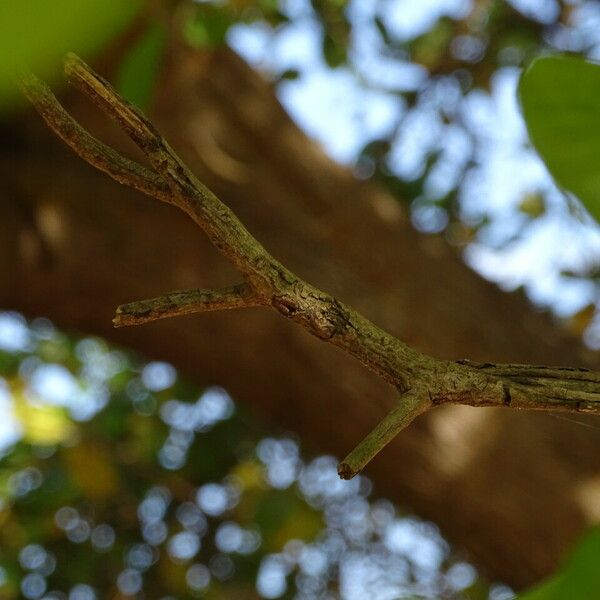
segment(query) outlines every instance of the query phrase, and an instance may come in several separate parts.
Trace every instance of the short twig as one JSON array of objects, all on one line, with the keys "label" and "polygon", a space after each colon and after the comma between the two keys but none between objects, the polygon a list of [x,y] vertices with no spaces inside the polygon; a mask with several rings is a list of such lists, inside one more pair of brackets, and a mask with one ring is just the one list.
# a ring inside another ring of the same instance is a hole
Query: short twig
[{"label": "short twig", "polygon": [[261,304],[247,284],[239,284],[239,285],[221,289],[211,290],[189,290],[173,292],[153,299],[143,300],[121,305],[116,310],[116,315],[113,321],[115,327],[138,325],[161,319],[189,314],[224,310],[260,306]]},{"label": "short twig", "polygon": [[346,457],[338,466],[338,474],[343,479],[351,479],[365,467],[379,451],[385,447],[399,432],[407,426],[420,414],[426,411],[430,406],[425,392],[411,390],[403,395],[397,404],[377,425]]}]

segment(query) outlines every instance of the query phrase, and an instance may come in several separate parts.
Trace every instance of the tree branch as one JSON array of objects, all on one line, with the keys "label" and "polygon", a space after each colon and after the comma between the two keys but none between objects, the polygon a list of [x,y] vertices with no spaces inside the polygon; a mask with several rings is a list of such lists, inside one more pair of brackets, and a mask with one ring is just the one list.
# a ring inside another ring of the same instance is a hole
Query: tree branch
[{"label": "tree branch", "polygon": [[86,95],[117,124],[147,156],[159,175],[167,182],[171,191],[170,201],[189,215],[205,232],[213,244],[240,272],[263,304],[271,306],[287,317],[301,324],[314,335],[344,349],[401,390],[408,389],[407,378],[412,372],[411,364],[420,356],[416,352],[331,296],[302,280],[277,261],[248,231],[233,212],[196,178],[144,115],[117,94],[110,84],[95,73],[77,56],[70,54],[65,58],[65,71],[70,82]]},{"label": "tree branch", "polygon": [[519,408],[526,408],[534,410],[565,410],[572,412],[600,413],[600,374],[583,368],[508,364],[476,363],[467,359],[458,362],[504,382],[505,406],[514,406],[513,392],[517,392],[520,398]]},{"label": "tree branch", "polygon": [[95,73],[77,55],[69,54],[65,60],[65,72],[69,81],[115,121],[148,158],[158,174],[167,182],[171,192],[171,201],[188,214],[205,232],[214,246],[225,255],[253,286],[258,291],[269,292],[273,284],[263,281],[267,269],[262,263],[266,260],[279,270],[283,269],[250,234],[232,211],[221,202],[211,191],[198,181],[146,117],[140,111],[118,95],[108,82]]},{"label": "tree branch", "polygon": [[262,304],[246,283],[221,289],[209,290],[189,290],[172,292],[163,296],[134,302],[118,306],[113,323],[115,327],[138,325],[165,318],[205,312],[260,306]]},{"label": "tree branch", "polygon": [[52,129],[86,161],[120,182],[182,209],[202,228],[212,243],[241,273],[245,283],[219,290],[197,290],[176,292],[157,298],[119,306],[114,322],[116,326],[140,324],[171,316],[252,306],[267,306],[299,324],[313,335],[342,349],[397,388],[401,395],[398,404],[340,464],[339,473],[344,478],[352,478],[401,430],[420,414],[439,404],[452,403],[476,406],[500,406],[526,409],[600,413],[600,375],[582,369],[444,361],[417,352],[332,296],[308,284],[272,257],[225,205],[193,175],[145,116],[116,93],[111,86],[75,55],[69,54],[65,60],[65,71],[70,81],[113,119],[147,156],[154,172],[122,156],[89,134],[65,111],[47,87],[29,73],[20,80],[23,91]]},{"label": "tree branch", "polygon": [[31,73],[23,73],[20,78],[19,82],[21,90],[43,118],[52,131],[88,163],[107,174],[120,183],[124,184],[167,203],[172,203],[172,194],[169,187],[161,176],[130,159],[124,157],[91,135],[72,118],[59,103],[47,85],[42,82]]}]

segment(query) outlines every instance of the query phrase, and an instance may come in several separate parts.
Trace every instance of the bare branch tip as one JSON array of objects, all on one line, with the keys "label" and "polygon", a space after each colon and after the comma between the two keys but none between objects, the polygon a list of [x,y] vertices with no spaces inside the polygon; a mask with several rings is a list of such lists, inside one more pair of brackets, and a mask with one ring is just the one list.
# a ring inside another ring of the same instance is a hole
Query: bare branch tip
[{"label": "bare branch tip", "polygon": [[73,52],[68,52],[63,59],[63,67],[65,74],[69,75],[74,72],[81,67],[87,68],[86,64],[78,55]]},{"label": "bare branch tip", "polygon": [[121,305],[116,308],[114,318],[112,319],[112,323],[114,328],[120,328],[126,325],[123,320],[123,310]]},{"label": "bare branch tip", "polygon": [[429,408],[430,404],[427,397],[422,390],[410,390],[401,397],[398,403],[388,414],[383,417],[375,427],[344,459],[338,468],[338,474],[343,479],[350,479],[362,470],[396,435],[400,431],[405,428],[419,415]]},{"label": "bare branch tip", "polygon": [[358,471],[353,470],[347,463],[343,462],[338,465],[337,471],[339,476],[342,480],[350,480],[358,474]]},{"label": "bare branch tip", "polygon": [[47,88],[46,84],[40,80],[34,73],[28,70],[20,70],[14,74],[14,81],[26,98],[27,98],[34,104],[39,97],[43,95]]},{"label": "bare branch tip", "polygon": [[25,86],[30,86],[39,83],[38,79],[31,71],[25,70],[20,70],[14,74],[14,78],[19,86],[22,88]]}]

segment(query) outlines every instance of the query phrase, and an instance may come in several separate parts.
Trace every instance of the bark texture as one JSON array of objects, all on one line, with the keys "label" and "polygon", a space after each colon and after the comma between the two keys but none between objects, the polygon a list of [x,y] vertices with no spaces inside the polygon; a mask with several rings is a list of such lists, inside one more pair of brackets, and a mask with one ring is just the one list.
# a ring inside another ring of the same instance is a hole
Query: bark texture
[{"label": "bark texture", "polygon": [[[273,314],[256,309],[190,317],[149,324],[134,330],[112,330],[111,321],[115,305],[184,288],[229,286],[238,280],[232,268],[215,252],[199,230],[181,214],[118,185],[88,167],[61,146],[35,115],[25,114],[4,126],[0,167],[5,185],[0,211],[0,305],[34,315],[47,315],[62,326],[98,333],[157,358],[167,359],[197,381],[223,383],[240,402],[275,423],[298,433],[312,448],[343,456],[395,404],[396,392],[347,356]],[[202,55],[173,47],[153,114],[165,136],[205,183],[224,200],[275,257],[305,279],[330,292],[415,348],[440,358],[594,366],[594,357],[518,296],[506,296],[471,272],[439,237],[419,235],[411,229],[397,202],[375,187],[355,181],[300,133],[277,103],[270,87],[228,50]],[[451,539],[464,547],[489,574],[521,587],[551,571],[567,546],[587,524],[600,517],[600,433],[549,416],[467,407],[442,407],[414,422],[367,469],[378,491],[436,521]],[[70,110],[109,144],[139,157],[126,140],[86,103],[70,97]]]}]

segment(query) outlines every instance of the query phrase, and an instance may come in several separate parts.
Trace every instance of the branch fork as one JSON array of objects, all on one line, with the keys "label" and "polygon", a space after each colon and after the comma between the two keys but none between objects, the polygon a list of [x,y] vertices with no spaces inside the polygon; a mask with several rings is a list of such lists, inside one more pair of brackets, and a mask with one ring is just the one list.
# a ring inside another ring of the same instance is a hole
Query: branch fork
[{"label": "branch fork", "polygon": [[397,389],[400,396],[397,404],[339,465],[338,472],[343,479],[349,479],[358,474],[378,452],[418,416],[439,404],[452,403],[469,405],[600,413],[600,374],[573,368],[444,361],[419,353],[335,298],[304,281],[276,260],[250,233],[231,210],[197,179],[145,116],[117,94],[113,88],[76,55],[68,54],[63,63],[68,80],[120,126],[151,162],[151,170],[123,156],[91,135],[67,113],[47,86],[29,72],[20,77],[21,89],[53,131],[83,159],[119,182],[184,211],[205,233],[215,248],[225,256],[240,273],[242,281],[230,287],[219,289],[176,291],[156,298],[128,303],[118,307],[113,322],[116,327],[139,325],[160,319],[188,314],[254,307],[269,307],[297,323],[313,335],[346,351]]}]

